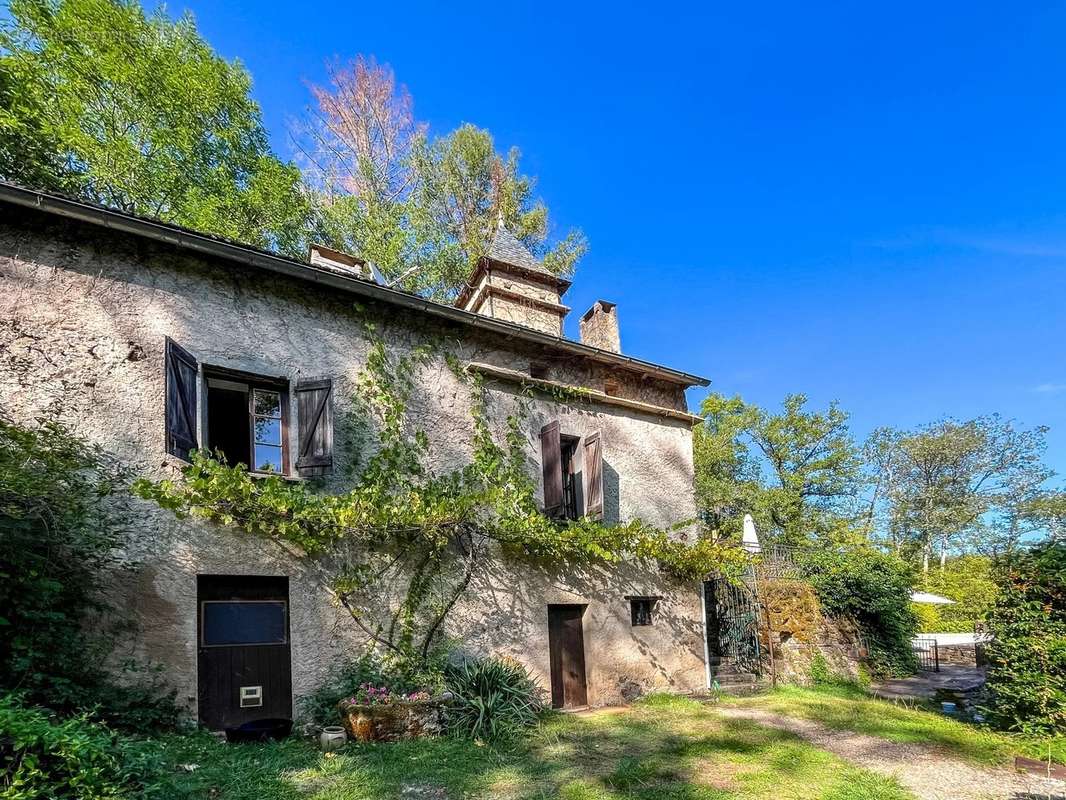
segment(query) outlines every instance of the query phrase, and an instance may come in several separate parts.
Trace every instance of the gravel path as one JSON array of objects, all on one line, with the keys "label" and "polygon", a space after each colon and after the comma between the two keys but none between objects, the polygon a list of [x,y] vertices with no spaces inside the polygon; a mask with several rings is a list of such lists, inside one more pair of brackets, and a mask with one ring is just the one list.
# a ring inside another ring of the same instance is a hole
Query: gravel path
[{"label": "gravel path", "polygon": [[1066,800],[1066,783],[1004,769],[983,768],[944,754],[936,748],[922,745],[896,743],[881,738],[827,728],[815,722],[776,714],[758,709],[718,708],[723,716],[744,719],[792,733],[852,764],[895,779],[920,800],[1034,800],[1040,799]]}]

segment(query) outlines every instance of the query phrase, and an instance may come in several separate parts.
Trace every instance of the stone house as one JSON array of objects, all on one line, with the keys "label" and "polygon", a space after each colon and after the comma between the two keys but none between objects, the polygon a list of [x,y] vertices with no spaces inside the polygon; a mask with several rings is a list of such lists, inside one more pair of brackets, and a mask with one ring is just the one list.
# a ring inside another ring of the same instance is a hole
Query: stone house
[{"label": "stone house", "polygon": [[[686,410],[685,389],[707,380],[621,353],[616,305],[600,300],[581,317],[581,342],[562,337],[567,281],[552,275],[502,228],[454,305],[439,304],[379,284],[360,260],[319,246],[304,263],[70,199],[0,183],[0,399],[5,415],[26,423],[48,410],[141,476],[175,477],[192,447],[221,448],[230,461],[343,490],[366,453],[342,424],[370,345],[361,320],[371,316],[390,348],[402,353],[431,339],[446,341],[468,370],[483,375],[493,413],[500,422],[525,386],[536,387],[527,429],[529,462],[537,464],[545,513],[562,516],[596,515],[611,523],[636,518],[663,527],[694,518],[692,430],[698,419]],[[180,700],[206,725],[215,729],[260,716],[289,716],[342,658],[357,651],[362,637],[305,562],[270,542],[194,519],[180,519],[148,502],[138,502],[123,555],[127,567],[108,589],[137,623],[122,654],[162,665]],[[560,706],[603,705],[652,689],[705,690],[708,672],[701,588],[667,581],[653,568],[624,567],[575,571],[562,564],[550,571],[505,566],[479,581],[450,619],[448,632],[472,652],[512,656],[525,664]],[[416,391],[409,413],[429,435],[434,468],[450,470],[471,460],[470,389],[440,364]],[[559,386],[584,390],[580,399],[560,399]]]}]

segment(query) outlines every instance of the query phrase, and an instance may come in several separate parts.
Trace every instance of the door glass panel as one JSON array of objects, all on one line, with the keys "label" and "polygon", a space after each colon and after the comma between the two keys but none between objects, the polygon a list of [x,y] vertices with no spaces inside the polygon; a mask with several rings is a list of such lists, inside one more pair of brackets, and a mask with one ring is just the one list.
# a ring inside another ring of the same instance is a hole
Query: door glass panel
[{"label": "door glass panel", "polygon": [[248,602],[207,601],[202,603],[202,629],[201,634],[203,646],[217,646],[263,644],[282,644],[286,642],[286,603],[282,601]]}]

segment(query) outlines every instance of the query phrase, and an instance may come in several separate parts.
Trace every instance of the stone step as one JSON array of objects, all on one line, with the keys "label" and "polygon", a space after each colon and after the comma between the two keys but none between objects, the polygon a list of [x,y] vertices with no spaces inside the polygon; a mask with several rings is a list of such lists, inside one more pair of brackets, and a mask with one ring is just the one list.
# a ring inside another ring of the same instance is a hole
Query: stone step
[{"label": "stone step", "polygon": [[720,684],[731,684],[754,683],[759,681],[759,676],[749,672],[737,672],[733,673],[712,673],[712,680],[716,681]]},{"label": "stone step", "polygon": [[739,684],[720,684],[718,688],[722,693],[737,697],[754,695],[766,691],[769,687],[769,683],[755,682],[757,683]]}]

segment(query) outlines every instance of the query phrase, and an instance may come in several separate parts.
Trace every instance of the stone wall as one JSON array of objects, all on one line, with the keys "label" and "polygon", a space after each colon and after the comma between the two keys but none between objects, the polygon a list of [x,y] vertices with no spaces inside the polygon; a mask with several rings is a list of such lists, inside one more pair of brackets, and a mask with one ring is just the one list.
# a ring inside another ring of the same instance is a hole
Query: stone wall
[{"label": "stone wall", "polygon": [[851,620],[828,618],[823,615],[813,587],[799,580],[775,580],[762,582],[759,587],[760,598],[766,613],[765,627],[762,632],[763,651],[769,657],[772,645],[773,668],[778,681],[806,685],[812,683],[812,670],[819,655],[830,675],[851,680],[860,679],[860,667],[867,654],[857,627]]},{"label": "stone wall", "polygon": [[[540,347],[367,302],[357,311],[355,298],[306,283],[183,252],[117,232],[19,210],[0,219],[0,395],[5,413],[25,423],[51,408],[76,431],[146,477],[175,477],[181,464],[164,449],[164,338],[170,336],[205,364],[291,379],[326,376],[333,378],[337,425],[332,489],[343,490],[368,456],[367,445],[344,424],[355,379],[369,351],[362,324],[368,317],[397,352],[434,340],[465,359],[528,372],[530,363],[548,363],[555,380],[599,389],[607,378],[619,384],[619,395],[676,408],[684,408],[683,387],[549,351]],[[501,563],[479,578],[448,632],[472,652],[509,654],[528,665],[544,686],[548,686],[547,603],[587,603],[584,620],[590,703],[609,703],[650,688],[697,689],[705,685],[698,586],[676,586],[648,568],[542,572]],[[151,504],[137,501],[138,518],[123,554],[133,573],[110,584],[115,601],[134,614],[138,630],[117,655],[159,662],[191,710],[196,698],[196,576],[200,574],[289,575],[294,694],[312,692],[339,657],[357,651],[361,638],[308,564],[269,542],[197,520],[181,520]],[[550,419],[560,419],[563,432],[579,436],[597,430],[603,435],[605,510],[608,520],[639,518],[664,526],[693,516],[691,431],[685,423],[595,403],[565,406],[539,396],[526,429],[531,474],[539,474],[539,428]],[[422,370],[411,410],[412,425],[430,434],[433,469],[448,470],[470,461],[470,394],[440,359]],[[662,595],[654,626],[632,628],[625,594]],[[515,386],[488,382],[488,410],[498,426],[516,401]]]}]

